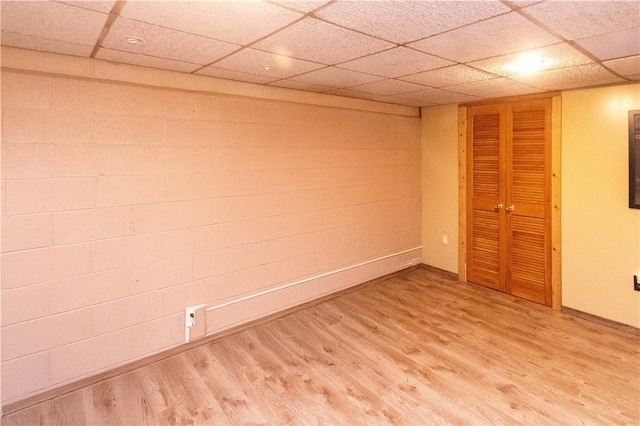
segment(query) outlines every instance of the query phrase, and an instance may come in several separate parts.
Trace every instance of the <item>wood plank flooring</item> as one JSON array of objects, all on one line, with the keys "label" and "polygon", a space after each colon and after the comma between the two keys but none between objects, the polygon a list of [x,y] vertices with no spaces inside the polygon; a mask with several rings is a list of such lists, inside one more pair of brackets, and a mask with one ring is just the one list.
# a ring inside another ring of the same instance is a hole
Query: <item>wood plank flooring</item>
[{"label": "wood plank flooring", "polygon": [[481,287],[454,281],[437,271],[416,269],[233,335],[132,372],[3,417],[3,424],[131,424],[497,424],[640,424],[640,336],[617,330]]}]

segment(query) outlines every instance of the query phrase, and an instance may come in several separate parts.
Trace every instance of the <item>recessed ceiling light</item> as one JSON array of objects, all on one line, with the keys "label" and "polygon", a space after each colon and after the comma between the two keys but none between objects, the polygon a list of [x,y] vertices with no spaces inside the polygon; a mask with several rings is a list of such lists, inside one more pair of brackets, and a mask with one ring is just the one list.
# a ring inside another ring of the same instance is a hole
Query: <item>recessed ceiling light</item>
[{"label": "recessed ceiling light", "polygon": [[524,53],[515,61],[504,66],[509,70],[521,74],[532,74],[541,70],[545,68],[545,64],[540,55],[533,53]]},{"label": "recessed ceiling light", "polygon": [[144,45],[147,43],[146,40],[140,37],[129,35],[128,35],[123,38],[129,43],[132,44]]},{"label": "recessed ceiling light", "polygon": [[267,64],[263,65],[262,64],[262,68],[266,71],[270,71],[276,69],[277,67],[273,65]]}]

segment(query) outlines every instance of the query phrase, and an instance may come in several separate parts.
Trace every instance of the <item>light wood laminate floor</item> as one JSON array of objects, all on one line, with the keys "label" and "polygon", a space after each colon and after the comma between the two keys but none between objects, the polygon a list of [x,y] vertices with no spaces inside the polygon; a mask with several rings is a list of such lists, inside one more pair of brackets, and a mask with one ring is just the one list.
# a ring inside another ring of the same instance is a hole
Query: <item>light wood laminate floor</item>
[{"label": "light wood laminate floor", "polygon": [[639,336],[554,311],[546,307],[473,285],[458,283],[433,270],[417,269],[343,295],[107,381],[74,392],[6,416],[2,424],[413,424],[640,424],[640,340]]}]

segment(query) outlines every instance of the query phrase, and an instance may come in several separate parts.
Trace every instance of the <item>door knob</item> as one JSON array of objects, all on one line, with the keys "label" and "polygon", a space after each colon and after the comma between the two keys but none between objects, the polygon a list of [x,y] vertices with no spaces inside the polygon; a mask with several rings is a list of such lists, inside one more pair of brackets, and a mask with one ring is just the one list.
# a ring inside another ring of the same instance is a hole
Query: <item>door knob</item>
[{"label": "door knob", "polygon": [[503,203],[499,203],[495,205],[494,208],[495,210],[499,210],[503,208]]},{"label": "door knob", "polygon": [[507,206],[506,209],[508,211],[513,211],[515,208],[515,206],[511,204],[512,205]]}]

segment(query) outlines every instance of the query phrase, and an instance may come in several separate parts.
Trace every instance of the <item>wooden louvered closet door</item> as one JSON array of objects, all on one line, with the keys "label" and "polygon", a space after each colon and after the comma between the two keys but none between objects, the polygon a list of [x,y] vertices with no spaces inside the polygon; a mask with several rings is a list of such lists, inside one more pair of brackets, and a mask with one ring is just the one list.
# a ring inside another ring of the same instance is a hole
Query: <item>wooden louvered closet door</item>
[{"label": "wooden louvered closet door", "polygon": [[550,222],[551,164],[550,160],[551,140],[551,99],[535,100],[468,107],[467,112],[467,207],[467,280],[551,306],[551,261]]}]

